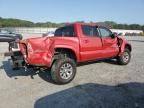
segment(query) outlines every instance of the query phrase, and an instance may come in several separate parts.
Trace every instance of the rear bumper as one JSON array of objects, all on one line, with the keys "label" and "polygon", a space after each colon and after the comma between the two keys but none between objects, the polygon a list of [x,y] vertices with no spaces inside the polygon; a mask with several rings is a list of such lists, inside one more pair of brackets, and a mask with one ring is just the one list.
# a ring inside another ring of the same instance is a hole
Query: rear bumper
[{"label": "rear bumper", "polygon": [[5,52],[4,55],[5,56],[22,56],[22,52],[21,54],[20,50],[16,50],[16,51]]},{"label": "rear bumper", "polygon": [[11,52],[6,52],[5,51],[4,56],[11,56],[12,63],[14,67],[15,68],[19,68],[24,66],[25,64],[25,63],[22,53],[19,51],[9,51]]},{"label": "rear bumper", "polygon": [[14,53],[12,52],[6,52],[5,51],[4,56],[14,56]]}]

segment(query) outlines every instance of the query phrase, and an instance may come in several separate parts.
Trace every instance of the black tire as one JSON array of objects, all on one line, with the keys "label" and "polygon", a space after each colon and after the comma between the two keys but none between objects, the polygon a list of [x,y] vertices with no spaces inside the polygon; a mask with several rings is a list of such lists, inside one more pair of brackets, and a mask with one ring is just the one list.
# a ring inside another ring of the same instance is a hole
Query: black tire
[{"label": "black tire", "polygon": [[60,84],[65,84],[70,82],[74,79],[76,72],[76,63],[74,62],[75,61],[69,58],[62,58],[57,60],[53,63],[51,70],[51,73],[52,79],[55,83]]},{"label": "black tire", "polygon": [[125,48],[124,53],[120,56],[117,58],[118,63],[121,65],[126,65],[130,62],[131,58],[131,53],[129,49]]}]

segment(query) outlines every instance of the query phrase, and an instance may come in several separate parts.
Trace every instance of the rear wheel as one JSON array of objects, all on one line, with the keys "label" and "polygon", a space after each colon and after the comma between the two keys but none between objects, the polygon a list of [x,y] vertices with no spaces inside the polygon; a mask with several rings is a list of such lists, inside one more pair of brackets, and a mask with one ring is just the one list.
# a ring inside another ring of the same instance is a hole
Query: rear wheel
[{"label": "rear wheel", "polygon": [[130,50],[126,48],[127,49],[125,49],[123,54],[117,58],[119,64],[122,65],[126,65],[130,62],[131,58],[131,54]]},{"label": "rear wheel", "polygon": [[58,84],[64,84],[68,83],[73,80],[74,76],[75,78],[76,70],[76,63],[74,62],[75,61],[69,58],[62,58],[57,60],[56,60],[52,66],[51,70],[51,74],[53,81],[57,83]]}]

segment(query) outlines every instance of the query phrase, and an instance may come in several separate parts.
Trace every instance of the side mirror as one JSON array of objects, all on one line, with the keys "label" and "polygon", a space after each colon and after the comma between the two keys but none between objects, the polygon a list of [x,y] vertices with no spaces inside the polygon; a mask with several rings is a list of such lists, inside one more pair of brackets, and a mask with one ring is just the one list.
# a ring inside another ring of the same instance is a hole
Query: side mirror
[{"label": "side mirror", "polygon": [[119,35],[115,32],[113,33],[112,33],[111,37],[114,38],[115,38]]}]

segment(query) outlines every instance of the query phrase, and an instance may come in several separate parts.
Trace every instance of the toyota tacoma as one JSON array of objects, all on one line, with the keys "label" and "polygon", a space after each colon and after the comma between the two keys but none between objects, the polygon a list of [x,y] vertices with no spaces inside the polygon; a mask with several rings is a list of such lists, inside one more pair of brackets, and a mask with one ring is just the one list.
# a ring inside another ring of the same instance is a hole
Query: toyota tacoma
[{"label": "toyota tacoma", "polygon": [[16,65],[22,65],[28,67],[48,69],[51,69],[51,76],[54,82],[58,84],[64,84],[68,83],[73,80],[74,76],[75,78],[77,64],[84,62],[86,62],[110,58],[111,59],[117,59],[117,60],[120,65],[126,65],[130,62],[131,56],[132,47],[131,46],[123,36],[119,36],[114,33],[111,32],[108,28],[94,24],[77,23],[73,23],[57,29],[55,32],[53,37],[47,37],[31,38],[19,41],[19,44],[21,55],[20,54],[21,61],[16,63],[18,64]]}]

